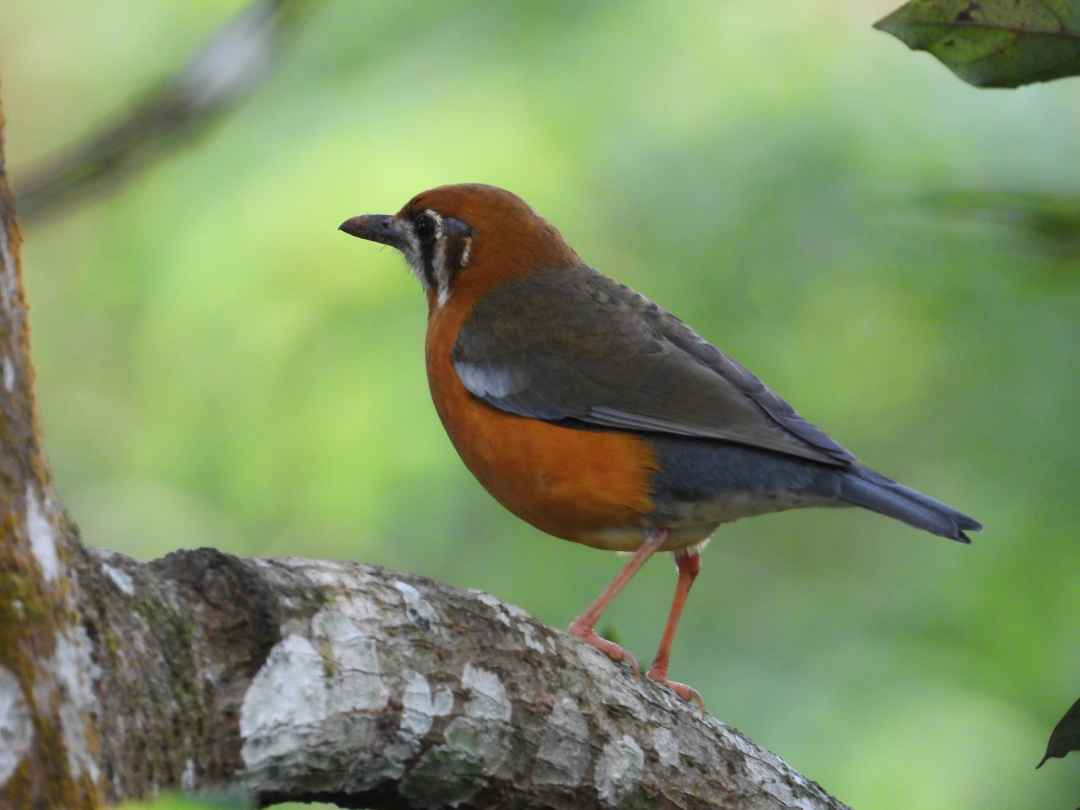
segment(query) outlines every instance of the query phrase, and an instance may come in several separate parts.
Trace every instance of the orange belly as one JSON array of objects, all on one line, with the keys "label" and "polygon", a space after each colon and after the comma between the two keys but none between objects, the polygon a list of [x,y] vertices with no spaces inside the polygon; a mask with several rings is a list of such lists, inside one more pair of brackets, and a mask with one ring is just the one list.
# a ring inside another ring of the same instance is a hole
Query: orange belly
[{"label": "orange belly", "polygon": [[649,483],[657,465],[654,453],[646,442],[630,433],[574,429],[503,412],[472,396],[461,383],[451,362],[451,349],[464,315],[446,306],[432,313],[427,339],[427,371],[434,404],[446,430],[465,464],[480,482],[504,507],[544,532],[588,545],[611,550],[630,550],[639,546],[653,508]]}]

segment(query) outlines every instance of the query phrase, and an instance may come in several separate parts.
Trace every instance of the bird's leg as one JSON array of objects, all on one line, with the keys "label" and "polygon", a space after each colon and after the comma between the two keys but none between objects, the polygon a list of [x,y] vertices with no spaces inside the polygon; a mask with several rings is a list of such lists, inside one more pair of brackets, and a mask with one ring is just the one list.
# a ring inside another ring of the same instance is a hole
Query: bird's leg
[{"label": "bird's leg", "polygon": [[659,647],[652,664],[647,674],[648,678],[666,686],[683,699],[692,702],[704,708],[703,700],[697,691],[687,685],[667,679],[671,647],[684,606],[691,587],[701,569],[700,553],[680,549],[674,553],[678,574],[678,578],[672,604]]},{"label": "bird's leg", "polygon": [[600,596],[579,616],[572,622],[568,629],[569,633],[605,654],[614,661],[627,661],[637,670],[637,662],[633,657],[618,645],[599,636],[593,628],[608,605],[650,557],[663,546],[670,534],[669,529],[655,529],[649,531],[644,541],[619,573]]}]

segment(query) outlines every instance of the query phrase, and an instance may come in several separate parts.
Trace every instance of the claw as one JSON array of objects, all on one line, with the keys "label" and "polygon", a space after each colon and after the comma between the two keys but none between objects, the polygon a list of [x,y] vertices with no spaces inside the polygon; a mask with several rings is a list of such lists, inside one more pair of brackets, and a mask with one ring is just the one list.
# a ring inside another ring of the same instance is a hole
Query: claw
[{"label": "claw", "polygon": [[653,682],[663,686],[675,693],[678,697],[687,702],[696,705],[703,713],[705,710],[705,706],[703,698],[699,692],[686,684],[661,677],[657,677],[651,669],[645,676]]},{"label": "claw", "polygon": [[640,668],[635,657],[619,645],[600,636],[591,629],[577,629],[572,624],[569,630],[570,634],[602,653],[616,663],[626,663],[636,673],[640,673]]}]

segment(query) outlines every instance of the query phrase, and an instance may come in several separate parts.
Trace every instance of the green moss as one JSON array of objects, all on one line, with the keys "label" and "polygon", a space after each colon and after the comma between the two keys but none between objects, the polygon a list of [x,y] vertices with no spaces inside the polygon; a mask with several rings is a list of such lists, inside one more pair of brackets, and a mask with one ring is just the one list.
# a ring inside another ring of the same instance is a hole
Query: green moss
[{"label": "green moss", "polygon": [[334,657],[333,646],[330,641],[321,637],[318,641],[318,650],[323,663],[324,676],[328,679],[332,678],[336,672],[336,666]]},{"label": "green moss", "polygon": [[[63,601],[64,589],[46,587],[34,557],[17,535],[10,510],[3,524],[0,546],[0,664],[12,672],[31,703],[34,738],[32,749],[0,792],[0,805],[15,807],[43,806],[73,808],[96,808],[103,804],[101,792],[86,774],[76,777],[68,771],[67,758],[58,754],[65,750],[59,715],[61,696],[54,691],[52,705],[44,707],[32,701],[33,685],[53,675],[41,671],[42,662],[51,658],[57,635],[76,621]],[[96,753],[97,738],[90,727],[87,737],[92,753]]]}]

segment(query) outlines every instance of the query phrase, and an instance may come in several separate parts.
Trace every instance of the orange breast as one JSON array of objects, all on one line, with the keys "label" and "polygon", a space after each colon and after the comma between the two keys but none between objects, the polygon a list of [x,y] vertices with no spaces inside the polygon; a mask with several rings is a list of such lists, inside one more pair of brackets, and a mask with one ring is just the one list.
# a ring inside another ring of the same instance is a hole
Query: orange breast
[{"label": "orange breast", "polygon": [[503,412],[470,395],[458,378],[451,361],[451,350],[469,309],[452,298],[445,306],[432,310],[427,334],[426,357],[429,383],[435,407],[462,460],[484,487],[507,509],[538,528],[553,535],[595,547],[614,550],[632,550],[638,546],[653,506],[649,492],[651,475],[656,470],[656,459],[648,444],[631,433],[579,430]]}]

